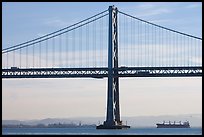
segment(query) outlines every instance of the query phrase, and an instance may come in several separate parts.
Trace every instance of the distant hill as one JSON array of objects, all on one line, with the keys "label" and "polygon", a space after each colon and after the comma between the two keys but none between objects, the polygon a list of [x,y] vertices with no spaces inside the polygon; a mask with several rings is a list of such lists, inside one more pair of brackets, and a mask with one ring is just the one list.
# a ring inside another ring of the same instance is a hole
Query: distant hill
[{"label": "distant hill", "polygon": [[[152,116],[145,116],[127,117],[122,117],[123,123],[126,124],[126,123],[132,127],[156,127],[156,123],[162,123],[165,119],[166,123],[168,121],[174,121],[178,122],[179,121],[183,122],[187,120],[190,122],[191,127],[202,127],[202,115],[200,114],[191,114],[187,115],[170,115]],[[100,124],[106,119],[103,117],[77,117],[75,118],[48,118],[40,120],[28,120],[24,121],[16,120],[2,120],[2,125],[13,124],[13,125],[22,124],[34,125],[39,124],[43,124],[48,125],[46,124],[61,123],[73,123],[77,124],[81,122],[81,124],[94,124],[98,125],[100,122]]]}]

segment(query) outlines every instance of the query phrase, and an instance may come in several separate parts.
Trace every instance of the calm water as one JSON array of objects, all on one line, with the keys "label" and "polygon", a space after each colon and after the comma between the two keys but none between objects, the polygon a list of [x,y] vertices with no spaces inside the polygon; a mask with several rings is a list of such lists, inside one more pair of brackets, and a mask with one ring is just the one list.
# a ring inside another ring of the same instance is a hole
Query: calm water
[{"label": "calm water", "polygon": [[94,128],[2,128],[2,134],[6,135],[7,134],[34,134],[53,135],[57,134],[70,135],[201,135],[202,133],[202,128],[181,128],[183,129],[175,128],[167,129],[161,128],[163,129],[153,128],[134,128],[119,130],[97,130]]}]

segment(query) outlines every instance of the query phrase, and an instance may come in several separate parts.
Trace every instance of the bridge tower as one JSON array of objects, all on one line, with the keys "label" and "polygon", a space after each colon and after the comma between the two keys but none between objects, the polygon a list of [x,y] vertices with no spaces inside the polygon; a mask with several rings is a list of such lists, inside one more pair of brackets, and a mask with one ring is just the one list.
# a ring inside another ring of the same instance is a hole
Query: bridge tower
[{"label": "bridge tower", "polygon": [[124,125],[123,125],[121,120],[120,119],[119,97],[119,77],[117,76],[118,72],[117,67],[118,69],[118,23],[117,16],[118,12],[116,7],[114,6],[109,6],[109,30],[108,49],[108,83],[107,102],[107,110],[106,121],[101,125],[97,126],[97,129],[115,129],[130,128],[130,126]]}]

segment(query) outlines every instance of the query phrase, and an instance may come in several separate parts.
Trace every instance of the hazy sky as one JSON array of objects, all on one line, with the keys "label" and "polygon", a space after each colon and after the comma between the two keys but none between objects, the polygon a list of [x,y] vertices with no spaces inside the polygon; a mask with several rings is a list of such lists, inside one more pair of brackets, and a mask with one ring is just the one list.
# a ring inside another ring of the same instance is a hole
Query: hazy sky
[{"label": "hazy sky", "polygon": [[[19,3],[2,3],[2,46],[3,48],[23,42],[37,37],[43,34],[49,33],[82,20],[106,9],[111,5],[115,5],[122,11],[131,15],[180,31],[200,37],[202,36],[202,3],[191,2],[167,3],[147,3],[137,2],[132,3],[128,2],[118,3],[111,2],[97,3],[88,2],[84,3],[30,3]],[[2,119],[31,119],[54,118],[54,117],[61,118],[84,116],[93,117],[106,115],[106,105],[107,83],[107,79],[97,80],[99,79],[81,79],[78,78],[74,79],[2,79]],[[120,78],[120,108],[122,116],[141,116],[156,115],[183,114],[202,113],[202,78],[192,78]]]}]

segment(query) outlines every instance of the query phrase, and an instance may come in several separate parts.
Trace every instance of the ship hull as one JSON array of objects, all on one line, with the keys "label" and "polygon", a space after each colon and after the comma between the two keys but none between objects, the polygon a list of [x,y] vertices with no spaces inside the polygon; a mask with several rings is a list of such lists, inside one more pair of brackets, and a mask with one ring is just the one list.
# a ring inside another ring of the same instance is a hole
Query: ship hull
[{"label": "ship hull", "polygon": [[190,128],[190,126],[188,125],[177,125],[171,124],[173,125],[161,124],[157,124],[157,128]]}]

